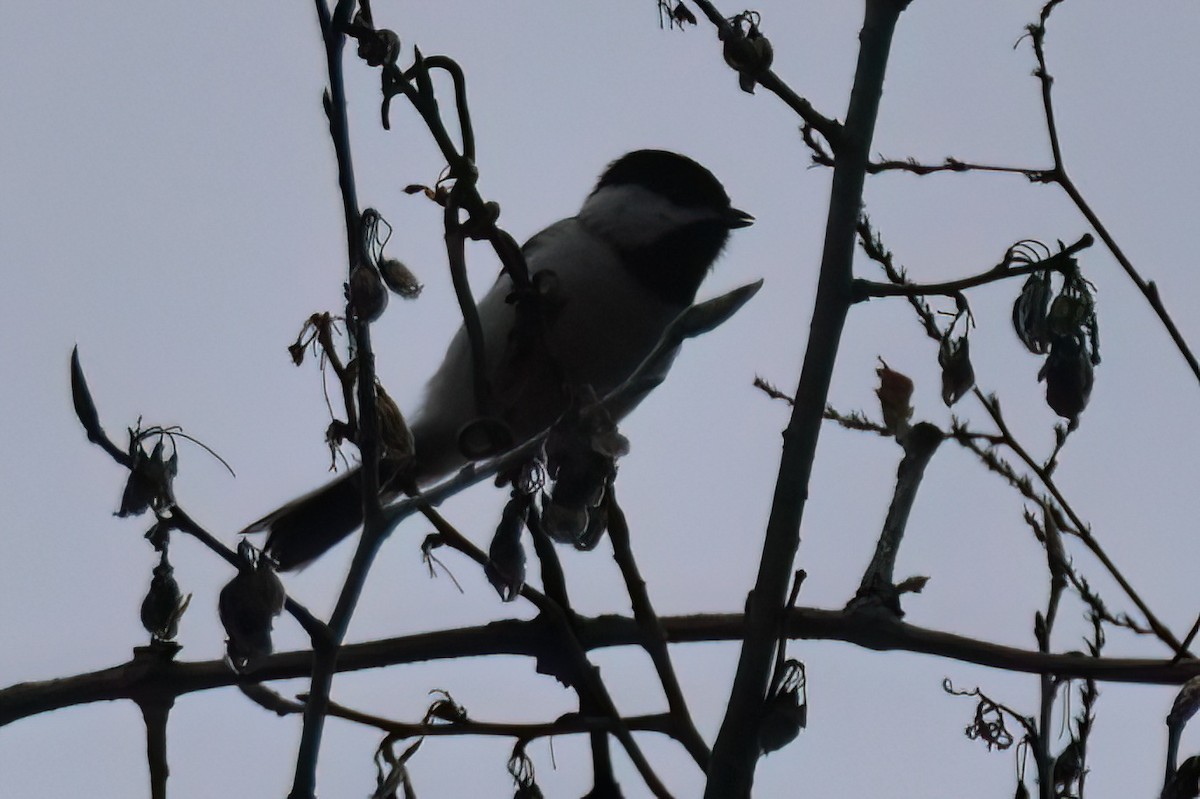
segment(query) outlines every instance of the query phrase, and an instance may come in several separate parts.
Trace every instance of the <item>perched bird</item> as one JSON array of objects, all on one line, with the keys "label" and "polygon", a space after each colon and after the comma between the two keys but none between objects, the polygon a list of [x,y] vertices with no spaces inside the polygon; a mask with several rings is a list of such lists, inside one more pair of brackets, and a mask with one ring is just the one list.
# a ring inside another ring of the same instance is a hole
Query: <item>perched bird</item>
[{"label": "perched bird", "polygon": [[[651,352],[669,323],[693,302],[700,284],[726,245],[730,230],[753,224],[753,217],[732,207],[724,187],[706,168],[685,156],[662,150],[638,150],[609,164],[576,216],[559,221],[535,235],[521,248],[533,281],[550,298],[543,308],[537,345],[531,345],[512,302],[513,282],[504,273],[478,304],[492,400],[489,414],[511,434],[508,444],[515,448],[545,431],[567,410],[575,393],[589,386],[600,398],[622,384]],[[468,463],[460,447],[460,432],[478,418],[470,345],[465,330],[460,328],[427,386],[422,407],[409,422],[414,439],[416,484],[425,486]],[[265,550],[286,570],[305,565],[355,530],[362,522],[359,470],[354,471],[284,506],[246,528],[243,532],[270,531]],[[401,493],[397,486],[384,490],[389,499]],[[380,467],[385,479],[396,470]]]}]

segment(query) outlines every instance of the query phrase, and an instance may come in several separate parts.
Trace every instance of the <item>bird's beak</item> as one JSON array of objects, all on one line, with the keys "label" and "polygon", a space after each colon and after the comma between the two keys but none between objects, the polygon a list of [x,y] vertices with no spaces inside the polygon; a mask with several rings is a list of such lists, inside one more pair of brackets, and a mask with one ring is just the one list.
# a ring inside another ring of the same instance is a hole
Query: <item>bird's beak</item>
[{"label": "bird's beak", "polygon": [[735,208],[730,208],[724,214],[724,221],[727,227],[731,229],[741,228],[749,226],[755,222],[755,218],[751,215],[745,212]]}]

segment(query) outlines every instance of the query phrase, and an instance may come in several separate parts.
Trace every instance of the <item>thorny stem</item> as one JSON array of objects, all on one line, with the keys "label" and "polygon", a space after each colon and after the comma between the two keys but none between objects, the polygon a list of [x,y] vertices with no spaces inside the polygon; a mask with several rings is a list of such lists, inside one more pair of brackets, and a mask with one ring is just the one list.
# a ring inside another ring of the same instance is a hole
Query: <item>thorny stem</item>
[{"label": "thorny stem", "polygon": [[[1039,676],[1040,706],[1037,734],[1032,740],[1037,768],[1040,799],[1055,799],[1054,763],[1056,759],[1051,752],[1054,707],[1059,683],[1054,674],[1044,673]],[[1050,589],[1045,616],[1040,616],[1035,626],[1038,650],[1041,654],[1049,654],[1051,637],[1062,592],[1066,584],[1059,568],[1053,562],[1050,568],[1051,576]],[[1055,557],[1056,545],[1048,539],[1046,547],[1051,558]]]},{"label": "thorny stem", "polygon": [[1064,269],[1071,263],[1074,255],[1080,251],[1093,245],[1094,240],[1090,234],[1084,234],[1079,240],[1044,260],[1029,264],[1015,265],[1004,263],[998,264],[985,272],[965,278],[933,284],[899,283],[884,283],[859,279],[854,280],[854,288],[860,299],[867,299],[872,297],[903,296],[907,297],[933,295],[953,296],[965,290],[1001,280],[1051,269]]},{"label": "thorny stem", "polygon": [[[1156,635],[1175,650],[1177,658],[1189,656],[1187,649],[1155,615],[1128,582],[1054,483],[1050,470],[1035,461],[1013,435],[1004,420],[998,405],[976,387],[973,391],[1001,432],[1001,441],[1015,453],[1044,485],[1072,522],[1073,532],[1097,558],[1142,613]],[[892,281],[899,284],[903,278],[891,262],[890,254],[885,251],[865,221],[860,221],[859,232],[864,248],[872,258],[881,264]],[[906,294],[920,318],[928,334],[936,340],[941,335],[929,311],[915,294]],[[1084,246],[1085,237],[1067,249]],[[1196,626],[1200,630],[1200,620]]]},{"label": "thorny stem", "polygon": [[1157,637],[1172,648],[1179,655],[1188,656],[1181,643],[1157,617],[1126,579],[1118,567],[1110,558],[1060,491],[1049,473],[1033,459],[1011,432],[1003,418],[998,405],[976,387],[973,392],[1004,436],[1004,443],[1018,456],[1043,484],[1071,521],[1073,535],[1080,539],[1105,568],[1143,615]]}]

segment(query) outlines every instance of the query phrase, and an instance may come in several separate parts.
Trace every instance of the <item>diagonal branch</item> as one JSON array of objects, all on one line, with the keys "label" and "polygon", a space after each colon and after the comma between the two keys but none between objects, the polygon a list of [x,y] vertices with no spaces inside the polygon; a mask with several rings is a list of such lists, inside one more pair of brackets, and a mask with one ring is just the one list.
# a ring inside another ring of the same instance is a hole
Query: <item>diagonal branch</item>
[{"label": "diagonal branch", "polygon": [[622,573],[631,601],[635,618],[643,633],[642,644],[651,659],[660,679],[668,704],[671,727],[680,741],[701,769],[707,769],[710,752],[693,721],[680,684],[669,655],[667,634],[654,610],[645,583],[634,559],[627,520],[616,499],[611,481],[608,490],[608,532],[614,551],[614,557]]},{"label": "diagonal branch", "polygon": [[741,799],[749,797],[755,766],[760,753],[757,730],[772,668],[772,659],[799,543],[799,533],[822,420],[842,332],[850,304],[855,231],[861,207],[865,168],[878,112],[892,35],[901,12],[908,3],[901,0],[867,0],[858,62],[846,120],[836,152],[824,248],[807,349],[791,418],[784,434],[783,450],[756,583],[748,597],[745,635],[725,717],[713,750],[705,799]]},{"label": "diagonal branch", "polygon": [[1076,513],[1058,488],[1051,475],[1043,466],[1034,460],[1012,434],[1006,423],[994,398],[986,396],[976,387],[974,393],[1004,437],[1004,442],[1026,465],[1039,479],[1067,515],[1073,527],[1072,532],[1101,563],[1143,615],[1156,636],[1171,647],[1177,655],[1184,656],[1188,655],[1179,640],[1158,618],[1124,576],[1122,572],[1091,533],[1089,527]]},{"label": "diagonal branch", "polygon": [[[835,120],[824,116],[815,110],[809,101],[799,95],[772,71],[768,69],[754,75],[755,82],[775,94],[805,122],[806,127],[818,131],[836,150],[842,138],[842,125]],[[692,0],[701,10],[718,31],[719,38],[723,41],[737,33],[729,21],[710,0]]]},{"label": "diagonal branch", "polygon": [[1198,380],[1200,380],[1200,364],[1163,304],[1154,281],[1145,281],[1084,197],[1066,171],[1055,117],[1051,91],[1053,79],[1047,68],[1044,47],[1047,20],[1053,8],[1061,0],[1050,0],[1043,9],[1038,23],[1030,25],[1028,29],[1038,64],[1035,75],[1040,81],[1043,107],[1054,160],[1054,169],[1049,174],[1050,181],[1060,186],[1088,221],[1159,318],[1172,340]]}]

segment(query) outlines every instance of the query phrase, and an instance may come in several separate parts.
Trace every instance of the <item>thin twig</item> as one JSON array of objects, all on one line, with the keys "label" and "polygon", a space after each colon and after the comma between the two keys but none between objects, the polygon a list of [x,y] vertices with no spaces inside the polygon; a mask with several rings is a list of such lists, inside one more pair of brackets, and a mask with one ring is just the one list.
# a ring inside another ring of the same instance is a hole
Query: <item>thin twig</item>
[{"label": "thin twig", "polygon": [[[432,722],[412,723],[400,722],[359,711],[331,702],[328,711],[329,715],[381,730],[402,738],[425,736],[470,736],[511,737],[524,740],[564,735],[614,731],[617,725],[611,718],[570,713],[548,723],[531,723],[483,722],[471,719],[453,722]],[[670,735],[671,719],[667,713],[625,717],[622,721],[629,729],[641,732],[654,732]]]},{"label": "thin twig", "polygon": [[[669,797],[670,795],[627,728],[621,722],[621,716],[598,673],[587,657],[587,650],[576,635],[574,615],[547,595],[523,585],[520,594],[539,609],[539,619],[551,626],[562,649],[558,654],[568,658],[582,705],[591,702],[599,714],[611,717],[616,725],[613,734],[622,745],[650,790],[656,797]],[[417,501],[415,506],[432,522],[447,545],[462,552],[480,565],[486,564],[489,557],[424,501]]]},{"label": "thin twig", "polygon": [[615,497],[615,489],[610,480],[607,497],[608,533],[613,546],[614,558],[620,569],[630,597],[635,619],[643,632],[643,646],[649,655],[656,670],[668,703],[672,726],[679,740],[701,769],[707,769],[710,752],[693,721],[683,692],[669,655],[666,633],[655,611],[633,554],[627,520]]},{"label": "thin twig", "polygon": [[1053,79],[1048,70],[1044,51],[1045,25],[1050,13],[1059,0],[1054,0],[1044,6],[1039,23],[1028,28],[1038,64],[1035,74],[1041,83],[1043,106],[1055,164],[1051,179],[1063,189],[1090,224],[1152,308],[1198,380],[1200,380],[1200,364],[1163,304],[1154,281],[1145,281],[1095,212],[1087,202],[1067,172],[1064,164],[1051,95]]},{"label": "thin twig", "polygon": [[1011,278],[1051,269],[1063,270],[1069,268],[1076,253],[1093,245],[1095,239],[1089,234],[1084,234],[1079,240],[1046,259],[1032,263],[1015,265],[1007,262],[997,264],[983,273],[950,281],[928,284],[918,284],[907,281],[887,283],[856,279],[854,285],[857,300],[864,300],[872,297],[941,295],[954,296],[967,289]]},{"label": "thin twig", "polygon": [[[1041,674],[1039,680],[1039,711],[1037,735],[1031,739],[1037,769],[1040,799],[1055,799],[1054,756],[1051,751],[1053,712],[1060,684],[1053,674]],[[1050,584],[1046,613],[1036,615],[1034,629],[1038,651],[1043,654],[1049,654],[1051,650],[1051,639],[1059,605],[1066,581],[1063,569],[1065,565],[1061,542],[1051,520],[1045,531],[1046,538],[1045,547],[1049,561]]]},{"label": "thin twig", "polygon": [[[364,526],[353,560],[328,625],[329,638],[314,640],[310,687],[310,699],[305,713],[290,799],[316,799],[317,764],[329,695],[340,649],[378,547],[392,527],[382,520],[379,498],[379,473],[378,468],[379,426],[375,403],[375,372],[368,320],[354,318],[347,313],[354,340],[357,371],[359,423],[356,442],[362,455],[361,474]],[[315,0],[326,56],[329,86],[325,104],[339,171],[339,182],[346,220],[348,273],[363,262],[362,239],[359,229],[360,214],[354,183],[342,66],[343,51],[346,38],[342,31],[349,22],[355,6],[354,0],[339,0],[331,17],[325,0]]]},{"label": "thin twig", "polygon": [[[1053,482],[1052,475],[1052,458],[1045,464],[1038,464],[1013,435],[1003,420],[997,404],[993,402],[976,387],[973,391],[1001,431],[999,440],[989,439],[991,444],[1002,443],[1009,447],[1033,472],[1067,514],[1074,526],[1073,532],[1093,553],[1139,609],[1156,635],[1175,650],[1178,657],[1189,656],[1187,650],[1157,618],[1120,572]],[[892,264],[892,255],[884,247],[867,220],[861,219],[858,228],[861,244],[871,258],[881,264],[890,280],[899,285],[907,285],[907,277]],[[940,339],[941,334],[929,308],[916,295],[908,295],[924,328],[931,338]],[[1071,257],[1069,253],[1091,244],[1090,236],[1086,236],[1051,258]],[[1010,482],[1023,489],[1028,497],[1037,501],[1032,489],[1014,474]],[[967,444],[959,430],[952,434],[963,444]],[[1049,259],[1039,262],[1044,265]]]},{"label": "thin twig", "polygon": [[[776,95],[805,122],[807,126],[818,131],[836,149],[841,138],[843,126],[835,120],[822,115],[805,99],[799,95],[769,69],[755,75],[755,82]],[[723,41],[735,33],[731,24],[709,0],[693,0],[717,30],[719,38]]]},{"label": "thin twig", "polygon": [[[1047,67],[1045,48],[1046,24],[1054,8],[1062,0],[1052,0],[1043,7],[1037,23],[1030,24],[1026,30],[1032,43],[1037,65],[1034,74],[1039,80],[1042,106],[1054,166],[1047,168],[1029,168],[983,164],[963,161],[947,157],[942,165],[921,164],[911,159],[871,162],[866,171],[873,173],[891,170],[902,170],[919,176],[943,172],[965,173],[970,172],[989,172],[1019,174],[1036,183],[1058,185],[1068,196],[1151,307],[1196,378],[1200,381],[1200,363],[1164,305],[1155,282],[1144,279],[1067,172],[1052,97],[1053,78]],[[818,150],[814,150],[813,162],[832,167],[832,159]]]},{"label": "thin twig", "polygon": [[1030,456],[1023,446],[1013,437],[995,401],[976,388],[972,391],[1005,437],[1005,443],[1026,465],[1046,488],[1071,521],[1073,528],[1070,532],[1081,540],[1105,568],[1143,615],[1157,637],[1172,648],[1173,652],[1189,657],[1180,642],[1158,618],[1131,585],[1091,533],[1089,528],[1076,513],[1058,488],[1050,474]]},{"label": "thin twig", "polygon": [[1040,169],[964,161],[953,157],[946,157],[941,164],[927,164],[918,162],[914,159],[883,159],[871,162],[867,167],[868,173],[877,174],[889,171],[904,171],[920,176],[944,172],[987,172],[1019,175],[1034,183],[1046,183],[1051,181],[1048,172]]}]

